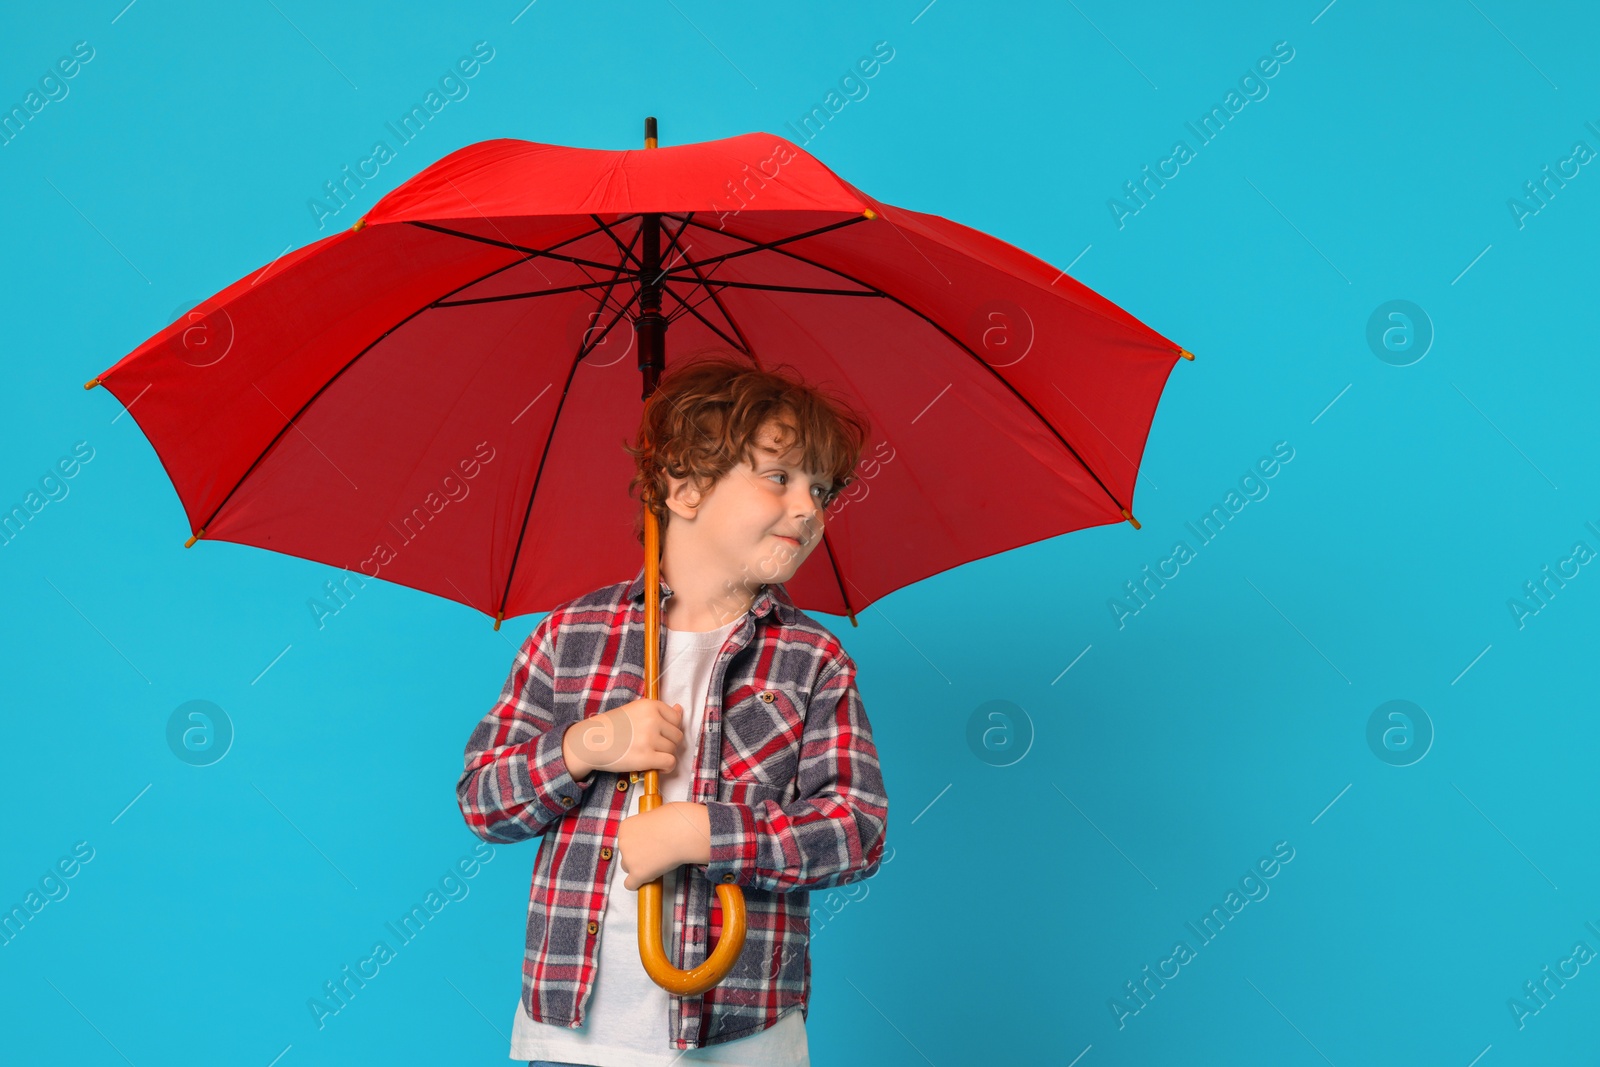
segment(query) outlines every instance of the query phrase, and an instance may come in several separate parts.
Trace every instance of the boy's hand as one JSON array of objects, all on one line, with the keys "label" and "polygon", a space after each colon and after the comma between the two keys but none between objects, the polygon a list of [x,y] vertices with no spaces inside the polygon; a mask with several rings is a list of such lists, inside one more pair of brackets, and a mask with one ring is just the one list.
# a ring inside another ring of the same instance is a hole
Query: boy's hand
[{"label": "boy's hand", "polygon": [[688,802],[669,802],[652,811],[639,813],[624,819],[618,828],[617,849],[625,874],[624,887],[631,892],[684,864],[710,862],[710,830],[709,811],[703,804]]},{"label": "boy's hand", "polygon": [[562,754],[573,778],[582,781],[595,769],[617,772],[649,771],[671,773],[676,764],[676,753],[684,738],[682,705],[644,698],[640,698],[604,713],[586,718],[569,726],[563,737]]}]

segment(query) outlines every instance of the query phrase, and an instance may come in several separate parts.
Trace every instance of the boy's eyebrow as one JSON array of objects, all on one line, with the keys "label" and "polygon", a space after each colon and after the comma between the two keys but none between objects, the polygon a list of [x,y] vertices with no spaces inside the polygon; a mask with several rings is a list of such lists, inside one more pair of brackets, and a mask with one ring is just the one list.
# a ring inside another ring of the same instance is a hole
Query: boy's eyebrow
[{"label": "boy's eyebrow", "polygon": [[832,479],[822,473],[805,469],[802,465],[803,456],[795,456],[791,459],[787,456],[783,458],[775,458],[771,461],[777,465],[800,472],[821,484],[832,485]]}]

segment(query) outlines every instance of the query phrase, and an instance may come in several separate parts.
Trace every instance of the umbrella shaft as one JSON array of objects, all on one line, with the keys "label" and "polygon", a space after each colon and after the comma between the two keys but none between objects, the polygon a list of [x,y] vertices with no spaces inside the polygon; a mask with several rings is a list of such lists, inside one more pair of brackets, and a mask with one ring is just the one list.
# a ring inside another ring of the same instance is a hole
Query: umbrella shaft
[{"label": "umbrella shaft", "polygon": [[637,338],[638,367],[643,377],[642,399],[647,399],[654,391],[664,366],[665,334],[667,323],[661,312],[660,215],[655,213],[647,213],[642,216],[640,284],[640,311],[634,323]]}]

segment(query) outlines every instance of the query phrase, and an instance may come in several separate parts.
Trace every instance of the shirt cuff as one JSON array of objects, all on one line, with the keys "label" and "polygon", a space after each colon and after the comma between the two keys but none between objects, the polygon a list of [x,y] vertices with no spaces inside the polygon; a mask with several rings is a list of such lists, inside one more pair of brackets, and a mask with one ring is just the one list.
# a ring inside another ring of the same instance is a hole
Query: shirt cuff
[{"label": "shirt cuff", "polygon": [[562,752],[564,729],[558,728],[543,733],[529,743],[524,755],[523,767],[526,778],[525,786],[553,815],[560,816],[580,805],[587,790],[594,780],[593,772],[585,782],[577,782],[572,776]]},{"label": "shirt cuff", "polygon": [[754,877],[756,854],[755,844],[757,831],[754,812],[748,805],[716,801],[702,801],[708,812],[711,834],[710,863],[695,865],[712,884],[749,884]]}]

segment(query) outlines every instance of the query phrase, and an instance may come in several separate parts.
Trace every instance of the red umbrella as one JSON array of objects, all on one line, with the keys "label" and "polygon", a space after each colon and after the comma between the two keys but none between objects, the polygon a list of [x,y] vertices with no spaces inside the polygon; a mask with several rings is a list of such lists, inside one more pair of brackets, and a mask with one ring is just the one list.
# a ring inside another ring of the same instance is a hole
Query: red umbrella
[{"label": "red umbrella", "polygon": [[[884,594],[956,565],[1089,526],[1129,520],[1138,466],[1163,385],[1175,361],[1189,353],[1059,270],[1003,241],[940,217],[878,203],[787,140],[764,132],[656,150],[651,119],[646,151],[601,151],[496,138],[453,152],[386,195],[354,226],[289,254],[216,293],[95,378],[127,407],[161,459],[198,538],[255,545],[425,590],[503,618],[546,610],[637,570],[631,459],[623,449],[665,364],[710,345],[791,367],[869,413],[875,432],[855,482],[828,514],[823,543],[785,588],[798,607],[852,618]],[[739,887],[719,884],[726,934],[702,969],[671,974],[645,961],[656,981],[682,993],[737,956],[743,933]],[[647,656],[655,651],[657,582],[647,576]],[[640,892],[641,917],[659,925],[659,879]],[[646,567],[656,564],[654,523],[647,523]],[[651,698],[658,692],[657,663],[646,663]]]}]

